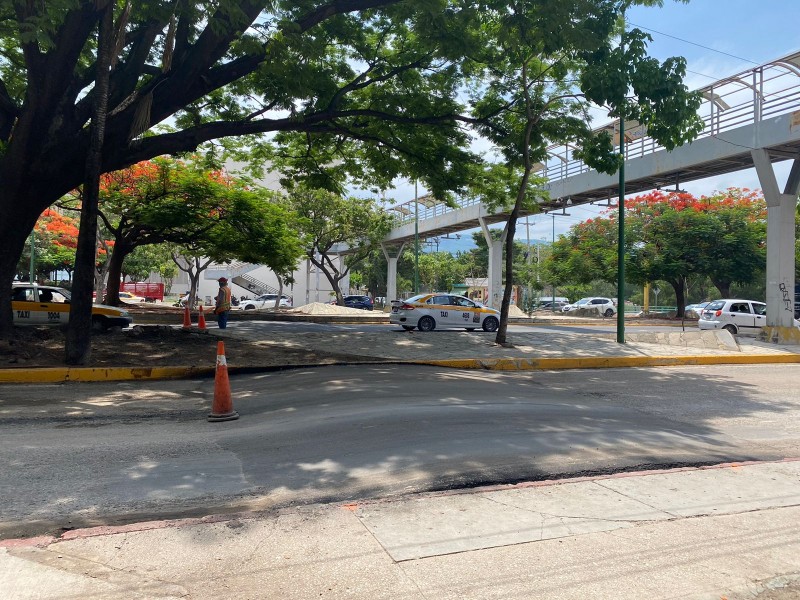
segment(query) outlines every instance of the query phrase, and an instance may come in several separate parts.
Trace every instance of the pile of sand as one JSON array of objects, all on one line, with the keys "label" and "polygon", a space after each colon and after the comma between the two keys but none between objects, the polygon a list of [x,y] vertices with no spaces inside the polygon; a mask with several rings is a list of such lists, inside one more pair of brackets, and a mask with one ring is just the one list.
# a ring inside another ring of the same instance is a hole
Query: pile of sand
[{"label": "pile of sand", "polygon": [[515,304],[509,304],[509,310],[508,317],[527,317],[528,315]]},{"label": "pile of sand", "polygon": [[339,315],[362,316],[364,317],[373,316],[371,311],[339,306],[326,303],[315,302],[292,309],[286,312],[314,315]]}]

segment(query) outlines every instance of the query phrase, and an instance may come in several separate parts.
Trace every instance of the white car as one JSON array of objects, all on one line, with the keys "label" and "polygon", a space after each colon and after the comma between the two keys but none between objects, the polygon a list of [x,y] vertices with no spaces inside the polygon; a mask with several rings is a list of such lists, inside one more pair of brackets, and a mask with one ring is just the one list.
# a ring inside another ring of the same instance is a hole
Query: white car
[{"label": "white car", "polygon": [[612,299],[601,297],[587,297],[579,300],[573,304],[565,306],[562,310],[564,312],[569,312],[580,309],[585,309],[596,310],[601,316],[610,317],[617,313],[617,309]]},{"label": "white car", "polygon": [[[245,310],[250,310],[266,308],[274,308],[278,297],[277,294],[264,294],[253,299],[249,299],[240,301],[240,307]],[[292,307],[292,299],[285,295],[281,295],[279,305],[279,307]]]},{"label": "white car", "polygon": [[[25,283],[14,283],[12,287],[12,301],[13,321],[14,325],[65,325],[69,322],[70,302],[71,296],[70,291],[59,287]],[[92,304],[92,325],[98,329],[107,329],[111,327],[127,327],[131,325],[132,319],[127,311],[114,307],[101,304]]]},{"label": "white car", "polygon": [[739,299],[721,299],[710,302],[701,312],[698,325],[701,330],[725,329],[734,334],[758,334],[762,327],[766,326],[766,304],[762,302]]},{"label": "white car", "polygon": [[499,328],[500,316],[499,311],[486,307],[481,304],[462,296],[437,292],[417,295],[404,301],[392,301],[392,310],[390,314],[390,324],[399,325],[407,331],[417,328],[421,331],[426,332],[439,328],[463,328],[470,332],[480,327],[487,332],[494,332]]}]

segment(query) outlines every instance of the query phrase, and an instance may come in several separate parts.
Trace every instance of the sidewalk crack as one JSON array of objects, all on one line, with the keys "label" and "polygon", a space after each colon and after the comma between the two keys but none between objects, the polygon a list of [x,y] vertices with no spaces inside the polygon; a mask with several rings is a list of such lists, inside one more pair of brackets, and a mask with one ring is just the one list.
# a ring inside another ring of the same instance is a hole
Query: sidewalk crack
[{"label": "sidewalk crack", "polygon": [[674,519],[680,518],[682,516],[670,512],[670,511],[654,506],[640,499],[624,493],[611,487],[604,485],[599,481],[593,481],[592,483],[612,492],[620,495],[633,501],[648,507],[658,512],[668,515]]}]

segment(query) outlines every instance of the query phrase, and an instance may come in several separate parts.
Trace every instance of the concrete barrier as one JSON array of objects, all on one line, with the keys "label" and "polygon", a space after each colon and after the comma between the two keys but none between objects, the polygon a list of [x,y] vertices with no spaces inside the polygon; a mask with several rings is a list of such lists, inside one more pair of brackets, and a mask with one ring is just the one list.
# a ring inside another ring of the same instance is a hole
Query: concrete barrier
[{"label": "concrete barrier", "polygon": [[634,333],[626,334],[626,341],[633,342],[660,344],[691,348],[700,348],[717,349],[733,351],[742,351],[732,334],[726,330],[695,330],[693,331],[659,332]]}]

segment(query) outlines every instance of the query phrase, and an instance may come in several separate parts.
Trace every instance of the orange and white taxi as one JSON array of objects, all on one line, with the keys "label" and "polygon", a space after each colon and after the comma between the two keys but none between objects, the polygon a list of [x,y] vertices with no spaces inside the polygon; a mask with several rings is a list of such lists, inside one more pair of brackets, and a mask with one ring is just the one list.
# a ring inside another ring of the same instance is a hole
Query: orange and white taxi
[{"label": "orange and white taxi", "polygon": [[390,314],[390,323],[409,331],[416,328],[424,332],[431,331],[437,328],[465,328],[468,332],[480,328],[487,332],[495,332],[499,326],[500,312],[484,306],[463,296],[441,293],[428,293],[414,296],[404,301],[392,301],[392,310]]}]

